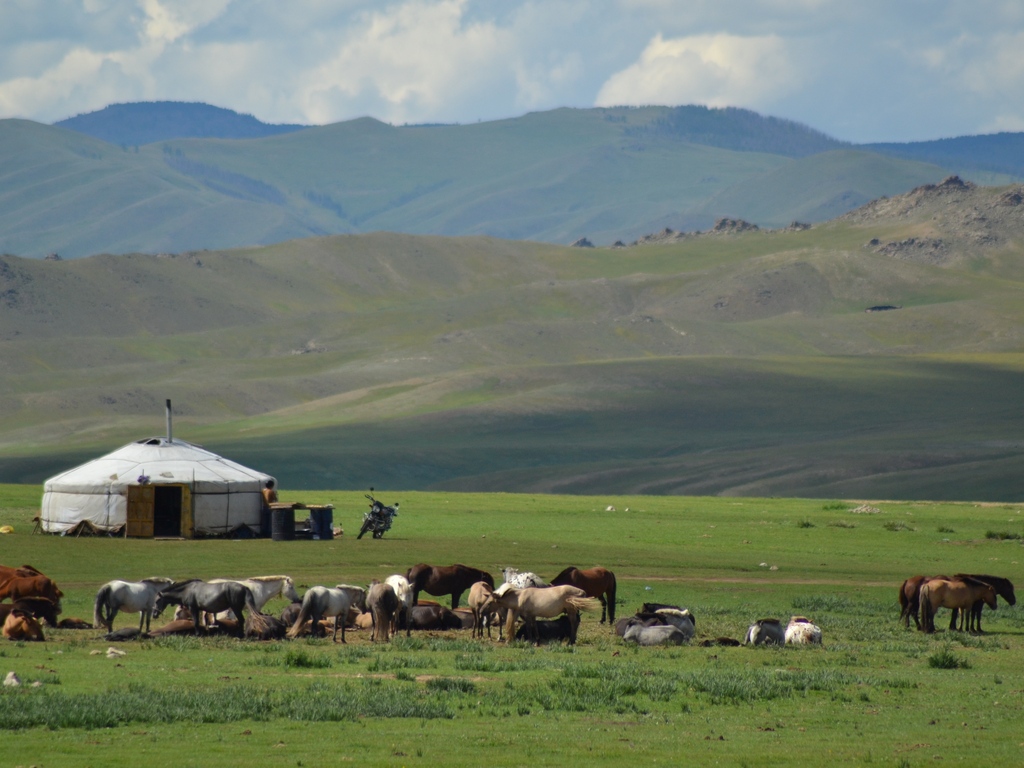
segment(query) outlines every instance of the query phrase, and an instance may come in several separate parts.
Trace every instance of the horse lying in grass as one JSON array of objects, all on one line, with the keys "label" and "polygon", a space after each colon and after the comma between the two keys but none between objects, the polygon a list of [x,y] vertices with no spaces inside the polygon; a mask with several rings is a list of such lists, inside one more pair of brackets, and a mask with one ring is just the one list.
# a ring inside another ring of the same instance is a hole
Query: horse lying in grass
[{"label": "horse lying in grass", "polygon": [[4,638],[14,641],[45,641],[40,623],[32,616],[30,612],[18,609],[12,609],[5,618],[2,627],[2,634]]}]

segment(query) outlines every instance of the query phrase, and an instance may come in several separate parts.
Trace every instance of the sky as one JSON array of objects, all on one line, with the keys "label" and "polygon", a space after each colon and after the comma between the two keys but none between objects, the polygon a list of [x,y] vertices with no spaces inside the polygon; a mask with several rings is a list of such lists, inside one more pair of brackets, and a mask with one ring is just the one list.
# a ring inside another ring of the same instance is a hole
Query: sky
[{"label": "sky", "polygon": [[389,123],[466,123],[506,118],[561,107],[693,104],[740,107],[802,123],[838,139],[855,142],[912,141],[1024,129],[1024,1],[1013,0],[287,0],[0,0],[0,118],[23,118],[49,123],[116,103],[147,101],[199,101],[235,110],[271,123],[326,124],[368,115]]}]

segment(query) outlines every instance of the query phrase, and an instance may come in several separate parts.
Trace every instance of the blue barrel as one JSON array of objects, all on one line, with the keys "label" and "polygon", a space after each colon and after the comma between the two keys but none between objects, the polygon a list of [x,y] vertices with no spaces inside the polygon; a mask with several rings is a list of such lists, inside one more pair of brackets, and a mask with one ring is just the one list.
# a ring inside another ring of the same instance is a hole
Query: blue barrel
[{"label": "blue barrel", "polygon": [[314,536],[322,540],[328,540],[333,539],[333,510],[329,508],[310,509],[311,526]]}]

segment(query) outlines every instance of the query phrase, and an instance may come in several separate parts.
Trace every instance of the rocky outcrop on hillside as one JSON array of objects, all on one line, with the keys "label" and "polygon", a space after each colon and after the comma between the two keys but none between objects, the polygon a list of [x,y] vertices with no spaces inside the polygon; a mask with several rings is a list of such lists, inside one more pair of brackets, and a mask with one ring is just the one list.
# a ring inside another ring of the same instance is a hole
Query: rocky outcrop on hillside
[{"label": "rocky outcrop on hillside", "polygon": [[893,240],[871,239],[865,246],[877,253],[898,259],[939,266],[946,266],[958,263],[982,251],[1007,245],[1024,239],[1024,186],[1008,188],[981,187],[952,175],[940,183],[921,186],[903,195],[875,200],[841,217],[837,221],[861,226],[905,224],[914,226],[914,235]]}]

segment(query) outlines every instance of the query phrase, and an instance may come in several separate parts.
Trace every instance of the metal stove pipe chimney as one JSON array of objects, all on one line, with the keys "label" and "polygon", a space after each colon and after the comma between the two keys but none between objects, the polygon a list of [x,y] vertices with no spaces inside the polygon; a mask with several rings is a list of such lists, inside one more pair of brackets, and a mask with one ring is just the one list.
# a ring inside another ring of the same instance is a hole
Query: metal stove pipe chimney
[{"label": "metal stove pipe chimney", "polygon": [[172,412],[171,399],[166,399],[166,438],[168,443],[172,443]]}]

